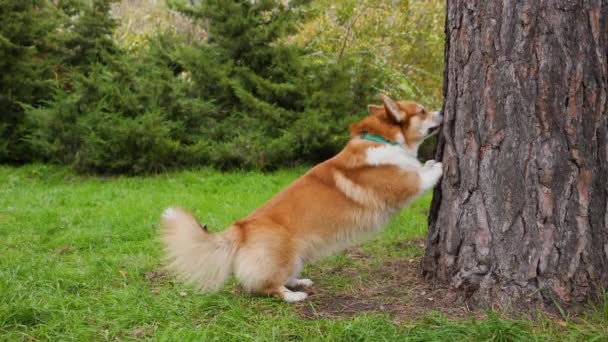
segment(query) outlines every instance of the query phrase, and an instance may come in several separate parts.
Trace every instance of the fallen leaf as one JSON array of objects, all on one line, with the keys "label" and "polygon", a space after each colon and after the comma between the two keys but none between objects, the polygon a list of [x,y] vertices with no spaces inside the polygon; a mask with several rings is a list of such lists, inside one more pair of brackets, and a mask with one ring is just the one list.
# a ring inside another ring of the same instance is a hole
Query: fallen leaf
[{"label": "fallen leaf", "polygon": [[123,278],[124,279],[126,279],[126,272],[122,270],[119,270],[119,272]]}]

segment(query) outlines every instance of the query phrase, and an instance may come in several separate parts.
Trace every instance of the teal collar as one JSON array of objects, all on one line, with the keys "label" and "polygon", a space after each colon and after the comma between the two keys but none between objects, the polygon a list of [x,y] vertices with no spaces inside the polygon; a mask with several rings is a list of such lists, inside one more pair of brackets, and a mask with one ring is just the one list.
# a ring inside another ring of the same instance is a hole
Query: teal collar
[{"label": "teal collar", "polygon": [[384,137],[366,132],[365,131],[361,137],[362,139],[369,140],[377,142],[382,143],[393,145],[401,145],[398,143],[384,138]]}]

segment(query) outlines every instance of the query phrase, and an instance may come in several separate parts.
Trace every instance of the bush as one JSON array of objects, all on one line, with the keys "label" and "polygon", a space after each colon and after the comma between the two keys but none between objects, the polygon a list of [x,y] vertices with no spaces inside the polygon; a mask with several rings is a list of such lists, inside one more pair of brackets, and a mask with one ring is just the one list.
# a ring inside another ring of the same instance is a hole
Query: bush
[{"label": "bush", "polygon": [[209,39],[206,44],[185,47],[176,57],[176,62],[190,75],[201,97],[214,99],[218,109],[214,129],[206,132],[205,137],[214,137],[204,144],[212,165],[223,167],[273,168],[304,162],[318,162],[336,153],[348,138],[347,123],[365,112],[367,103],[380,81],[376,74],[362,63],[357,64],[350,58],[334,61],[308,57],[308,51],[296,45],[285,42],[284,38],[295,32],[295,22],[306,14],[297,2],[291,2],[289,6],[280,1],[236,1],[226,5],[225,1],[211,0],[194,6],[173,2],[177,9],[208,25]]},{"label": "bush", "polygon": [[25,115],[20,105],[22,103],[37,105],[48,98],[51,93],[52,83],[55,73],[54,66],[57,58],[55,29],[60,25],[60,12],[46,1],[40,0],[28,0],[20,1],[0,0],[0,58],[0,162],[23,163],[31,160],[31,152],[22,139],[27,130],[23,123]]},{"label": "bush", "polygon": [[[189,92],[192,87],[189,82],[174,76],[174,72],[157,44],[152,44],[143,56],[131,56],[124,54],[114,54],[108,63],[89,65],[87,74],[74,74],[71,80],[71,89],[68,93],[59,85],[52,100],[46,106],[28,109],[30,133],[27,140],[37,153],[37,158],[51,162],[70,164],[79,170],[104,173],[128,173],[156,172],[179,165],[188,165],[188,146],[197,143],[215,108],[211,103],[192,96]],[[158,37],[161,41],[167,37]]]},{"label": "bush", "polygon": [[[111,0],[73,0],[59,3],[60,8],[44,2],[55,21],[47,38],[54,48],[37,48],[33,55],[23,42],[11,58],[14,64],[23,58],[22,73],[13,75],[41,87],[25,87],[26,92],[18,96],[0,96],[0,105],[12,109],[0,121],[0,161],[37,160],[70,165],[82,172],[131,174],[157,172],[171,168],[204,165],[226,168],[248,168],[271,169],[303,163],[315,163],[334,155],[349,138],[347,125],[365,115],[367,103],[374,103],[383,85],[391,84],[395,73],[379,66],[378,56],[342,49],[338,55],[321,49],[324,44],[297,44],[297,25],[319,13],[304,5],[307,1],[243,0],[227,2],[220,0],[193,1],[173,0],[171,5],[207,33],[208,41],[193,43],[191,38],[178,32],[150,35],[146,44],[133,46],[127,51],[111,39],[117,23],[110,15]],[[37,10],[32,0],[26,12],[17,6],[6,10],[18,16]],[[10,81],[5,77],[0,84],[11,94]],[[42,50],[50,57],[43,63],[37,61]],[[348,12],[345,18],[358,12]]]}]

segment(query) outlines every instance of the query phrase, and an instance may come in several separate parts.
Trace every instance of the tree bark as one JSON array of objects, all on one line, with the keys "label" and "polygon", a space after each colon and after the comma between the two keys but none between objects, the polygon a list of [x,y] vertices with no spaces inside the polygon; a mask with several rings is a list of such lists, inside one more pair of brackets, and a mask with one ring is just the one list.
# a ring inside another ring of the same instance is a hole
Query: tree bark
[{"label": "tree bark", "polygon": [[606,0],[584,0],[447,1],[444,95],[444,123],[436,158],[444,162],[444,176],[431,205],[427,243],[422,265],[423,275],[428,279],[446,283],[478,303],[507,305],[519,301],[574,303],[592,300],[608,285],[608,89],[608,4]]}]

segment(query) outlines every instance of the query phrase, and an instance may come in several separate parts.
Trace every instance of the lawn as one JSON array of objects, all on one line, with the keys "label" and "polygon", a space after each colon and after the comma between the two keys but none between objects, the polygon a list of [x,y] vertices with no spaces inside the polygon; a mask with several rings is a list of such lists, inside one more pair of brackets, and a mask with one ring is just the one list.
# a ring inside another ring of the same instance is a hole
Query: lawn
[{"label": "lawn", "polygon": [[305,168],[285,170],[267,174],[257,172],[222,172],[206,169],[142,177],[107,177],[79,176],[64,168],[35,165],[20,168],[0,167],[0,340],[4,341],[35,340],[124,340],[145,339],[175,341],[202,340],[233,341],[278,341],[301,340],[358,341],[404,340],[421,341],[474,340],[508,341],[513,340],[585,340],[608,341],[608,304],[600,305],[577,317],[537,315],[531,320],[503,318],[501,314],[488,311],[467,312],[463,307],[446,307],[442,301],[443,289],[425,285],[416,276],[416,267],[423,245],[429,196],[425,196],[393,220],[383,233],[373,240],[306,267],[304,275],[315,281],[309,300],[298,304],[287,304],[272,298],[246,294],[232,280],[220,293],[200,295],[163,273],[158,228],[159,215],[164,207],[176,205],[192,210],[201,221],[216,231],[245,215],[304,172]]}]

